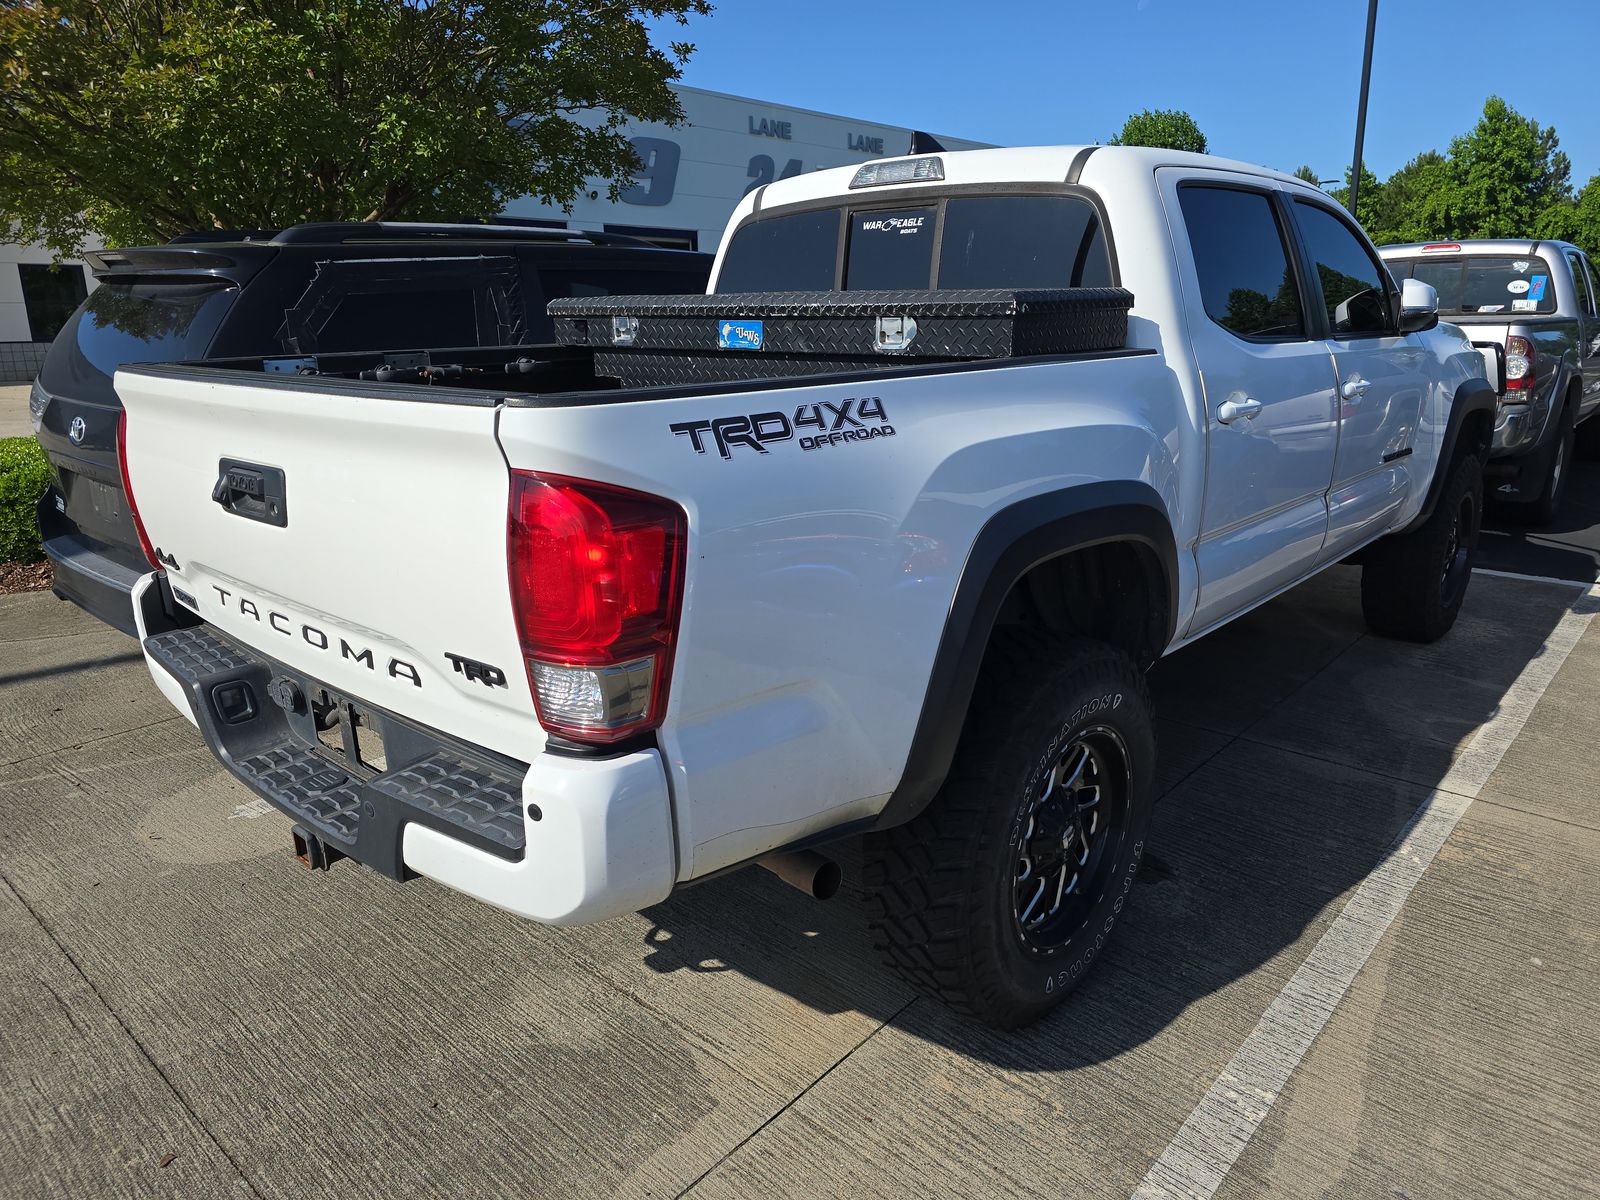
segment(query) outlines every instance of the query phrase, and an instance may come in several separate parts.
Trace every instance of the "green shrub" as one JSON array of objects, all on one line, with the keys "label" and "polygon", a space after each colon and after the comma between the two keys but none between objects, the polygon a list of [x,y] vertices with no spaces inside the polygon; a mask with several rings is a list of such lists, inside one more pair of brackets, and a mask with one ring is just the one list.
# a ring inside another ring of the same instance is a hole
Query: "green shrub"
[{"label": "green shrub", "polygon": [[38,561],[43,555],[36,522],[35,505],[50,481],[50,468],[41,447],[32,437],[0,438],[0,561]]}]

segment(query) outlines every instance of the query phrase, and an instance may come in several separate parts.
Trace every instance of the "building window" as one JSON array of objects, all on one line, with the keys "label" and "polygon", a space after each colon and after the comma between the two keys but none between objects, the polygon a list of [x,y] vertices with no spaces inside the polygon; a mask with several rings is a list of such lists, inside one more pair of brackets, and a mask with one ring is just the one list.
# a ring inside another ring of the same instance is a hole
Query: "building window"
[{"label": "building window", "polygon": [[64,264],[58,267],[41,264],[18,264],[25,309],[30,329],[31,340],[38,342],[51,342],[71,314],[86,299],[87,291],[83,267],[78,264]]},{"label": "building window", "polygon": [[698,251],[698,231],[678,229],[617,224],[604,224],[604,232],[625,235],[639,238],[665,248]]}]

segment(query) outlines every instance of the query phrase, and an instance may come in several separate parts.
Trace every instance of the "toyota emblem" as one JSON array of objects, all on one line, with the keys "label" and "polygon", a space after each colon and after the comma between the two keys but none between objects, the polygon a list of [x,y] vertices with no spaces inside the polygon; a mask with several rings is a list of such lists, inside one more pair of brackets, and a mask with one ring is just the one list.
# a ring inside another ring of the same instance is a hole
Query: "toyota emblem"
[{"label": "toyota emblem", "polygon": [[85,421],[80,415],[71,420],[68,430],[68,438],[73,445],[81,445],[85,439],[87,430]]}]

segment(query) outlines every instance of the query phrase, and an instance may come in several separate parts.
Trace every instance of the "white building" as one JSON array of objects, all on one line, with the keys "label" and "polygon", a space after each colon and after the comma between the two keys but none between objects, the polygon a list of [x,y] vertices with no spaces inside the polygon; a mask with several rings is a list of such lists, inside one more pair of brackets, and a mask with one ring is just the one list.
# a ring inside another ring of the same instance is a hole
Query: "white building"
[{"label": "white building", "polygon": [[[733,207],[748,190],[775,179],[909,152],[913,130],[673,84],[687,122],[675,128],[642,122],[627,130],[645,169],[617,204],[607,200],[605,185],[591,180],[590,190],[576,200],[570,213],[526,197],[507,206],[505,217],[583,229],[636,234],[679,247],[714,250]],[[988,144],[933,135],[948,150],[981,148]]]},{"label": "white building", "polygon": [[70,260],[56,267],[51,252],[37,246],[0,243],[0,384],[29,381],[36,374],[50,340],[94,284],[80,260]]},{"label": "white building", "polygon": [[[766,182],[810,171],[907,153],[913,130],[673,84],[687,121],[676,128],[641,122],[627,131],[645,168],[617,203],[610,202],[603,182],[591,180],[589,190],[575,200],[571,214],[528,197],[510,203],[502,218],[532,224],[632,234],[677,247],[713,250],[732,208],[747,191]],[[50,339],[94,283],[80,262],[72,261],[52,270],[50,253],[34,246],[0,244],[0,383],[26,382],[36,373]],[[984,143],[933,135],[949,150],[980,148]]]}]

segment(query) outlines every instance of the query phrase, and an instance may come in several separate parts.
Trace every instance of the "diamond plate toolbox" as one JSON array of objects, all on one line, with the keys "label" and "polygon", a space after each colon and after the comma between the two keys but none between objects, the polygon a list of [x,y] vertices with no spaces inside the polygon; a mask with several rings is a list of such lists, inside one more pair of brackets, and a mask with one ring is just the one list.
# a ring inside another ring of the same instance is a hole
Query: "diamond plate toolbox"
[{"label": "diamond plate toolbox", "polygon": [[1085,353],[1123,348],[1132,294],[1120,288],[1075,289],[748,293],[689,296],[615,296],[560,299],[549,304],[558,343],[593,348],[597,372],[619,378],[628,387],[903,367],[923,363]]}]

